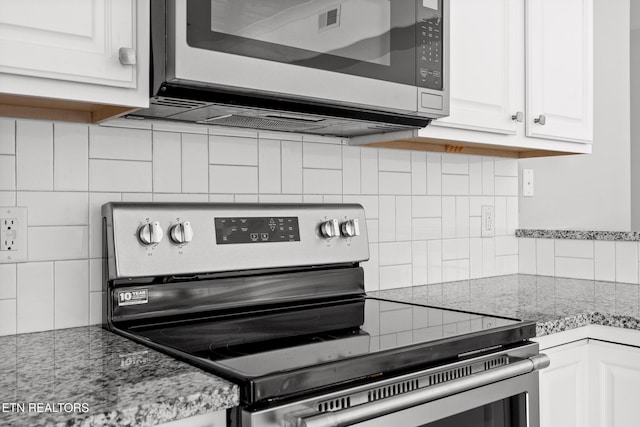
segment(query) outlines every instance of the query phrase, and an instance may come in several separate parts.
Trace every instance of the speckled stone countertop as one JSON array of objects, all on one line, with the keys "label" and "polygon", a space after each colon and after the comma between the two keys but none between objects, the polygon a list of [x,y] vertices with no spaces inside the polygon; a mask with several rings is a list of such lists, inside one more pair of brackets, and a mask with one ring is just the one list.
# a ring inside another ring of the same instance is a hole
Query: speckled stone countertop
[{"label": "speckled stone countertop", "polygon": [[537,337],[564,331],[591,324],[620,327],[640,330],[640,285],[528,275],[503,276],[374,292],[369,294],[378,297],[468,311],[536,321],[537,325]]},{"label": "speckled stone countertop", "polygon": [[640,232],[631,231],[629,232],[603,231],[560,230],[549,230],[527,229],[516,229],[515,237],[530,238],[565,239],[582,240],[595,240],[618,241],[640,241]]},{"label": "speckled stone countertop", "polygon": [[0,337],[0,426],[149,426],[237,406],[239,395],[237,386],[96,326]]}]

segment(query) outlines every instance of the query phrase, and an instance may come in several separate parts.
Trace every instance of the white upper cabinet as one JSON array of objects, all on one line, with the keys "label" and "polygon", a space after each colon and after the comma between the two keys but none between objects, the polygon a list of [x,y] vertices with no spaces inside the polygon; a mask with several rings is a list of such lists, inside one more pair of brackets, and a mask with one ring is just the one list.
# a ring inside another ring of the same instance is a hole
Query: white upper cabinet
[{"label": "white upper cabinet", "polygon": [[[0,104],[7,105],[13,103],[18,107],[15,111],[28,113],[28,109],[46,108],[78,110],[93,108],[82,104],[71,105],[65,102],[91,103],[97,111],[97,105],[129,107],[146,107],[148,103],[149,9],[148,0],[1,0],[0,5]],[[95,117],[88,121],[99,121],[105,113],[96,112]],[[51,101],[62,101],[53,105]]]},{"label": "white upper cabinet", "polygon": [[451,113],[449,117],[437,120],[432,124],[459,128],[508,134],[516,134],[517,128],[516,122],[517,112],[521,112],[520,120],[524,119],[522,90],[524,75],[523,63],[521,58],[524,39],[523,26],[523,5],[522,1],[504,0],[451,0],[450,9],[451,22],[450,39],[451,44],[450,63],[451,76],[450,109]]},{"label": "white upper cabinet", "polygon": [[526,89],[527,109],[526,136],[581,142],[592,142],[593,132],[593,11],[592,0],[527,0],[526,9],[526,26],[527,78]]}]

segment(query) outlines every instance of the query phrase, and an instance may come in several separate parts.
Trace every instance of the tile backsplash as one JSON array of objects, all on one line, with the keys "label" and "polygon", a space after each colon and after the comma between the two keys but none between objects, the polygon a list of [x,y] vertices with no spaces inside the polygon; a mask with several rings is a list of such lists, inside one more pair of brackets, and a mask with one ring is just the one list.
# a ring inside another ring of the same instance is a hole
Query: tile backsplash
[{"label": "tile backsplash", "polygon": [[[0,335],[95,324],[101,321],[101,243],[100,206],[109,201],[286,202],[357,202],[365,206],[370,243],[370,260],[365,263],[366,287],[370,291],[514,273],[518,273],[518,240],[513,236],[518,222],[518,162],[514,159],[419,152],[347,146],[343,139],[294,134],[251,131],[161,122],[145,122],[123,119],[102,126],[1,118],[0,123],[0,206],[28,206],[28,263],[0,264]],[[481,238],[481,205],[495,206],[495,237]]]}]

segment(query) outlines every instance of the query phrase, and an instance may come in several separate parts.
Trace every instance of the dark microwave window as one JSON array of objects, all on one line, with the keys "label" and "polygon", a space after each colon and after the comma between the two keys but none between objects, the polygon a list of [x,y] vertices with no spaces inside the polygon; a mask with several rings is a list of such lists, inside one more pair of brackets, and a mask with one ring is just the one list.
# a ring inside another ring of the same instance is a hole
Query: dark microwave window
[{"label": "dark microwave window", "polygon": [[416,85],[416,0],[344,0],[340,2],[288,0],[212,0],[208,1],[191,1],[187,3],[187,41],[190,46],[203,49],[269,60],[312,68],[321,69],[405,84]]},{"label": "dark microwave window", "polygon": [[526,394],[523,393],[501,400],[440,420],[419,427],[523,427],[527,427]]}]

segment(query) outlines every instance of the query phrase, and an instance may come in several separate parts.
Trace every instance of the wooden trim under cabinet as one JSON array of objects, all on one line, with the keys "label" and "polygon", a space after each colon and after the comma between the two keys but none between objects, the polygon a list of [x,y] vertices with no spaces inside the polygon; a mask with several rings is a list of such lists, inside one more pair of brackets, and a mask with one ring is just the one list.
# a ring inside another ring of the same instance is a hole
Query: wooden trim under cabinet
[{"label": "wooden trim under cabinet", "polygon": [[138,108],[90,103],[84,102],[35,97],[4,94],[0,94],[0,116],[5,116],[19,118],[54,120],[73,122],[90,123],[98,123],[108,119],[119,117],[138,110]]}]

